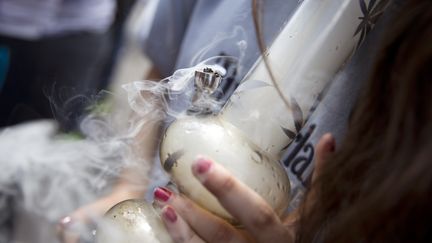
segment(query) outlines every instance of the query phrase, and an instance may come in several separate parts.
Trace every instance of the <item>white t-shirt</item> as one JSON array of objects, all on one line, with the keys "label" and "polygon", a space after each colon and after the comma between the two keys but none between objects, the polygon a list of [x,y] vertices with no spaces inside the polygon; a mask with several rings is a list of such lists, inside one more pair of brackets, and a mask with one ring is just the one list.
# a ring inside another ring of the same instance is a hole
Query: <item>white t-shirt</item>
[{"label": "white t-shirt", "polygon": [[84,31],[100,33],[106,31],[113,21],[116,7],[116,0],[0,0],[0,35],[30,40],[38,39],[43,37],[79,31]]}]

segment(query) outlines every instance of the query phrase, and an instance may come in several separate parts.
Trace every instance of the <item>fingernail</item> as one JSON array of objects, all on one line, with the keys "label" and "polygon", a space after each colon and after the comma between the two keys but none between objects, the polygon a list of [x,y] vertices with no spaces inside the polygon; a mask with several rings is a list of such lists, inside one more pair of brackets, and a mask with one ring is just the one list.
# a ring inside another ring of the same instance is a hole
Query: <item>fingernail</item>
[{"label": "fingernail", "polygon": [[328,151],[333,152],[335,151],[335,143],[336,143],[334,138],[329,132],[327,136],[330,136],[330,138],[327,142],[326,146],[328,150]]},{"label": "fingernail", "polygon": [[72,218],[69,216],[67,216],[65,217],[61,219],[60,219],[59,223],[61,227],[66,228],[70,225],[71,225],[72,221]]},{"label": "fingernail", "polygon": [[172,223],[176,222],[177,218],[177,215],[175,211],[172,207],[168,206],[167,206],[163,212],[163,215],[168,221]]},{"label": "fingernail", "polygon": [[172,194],[172,192],[165,188],[161,187],[157,187],[154,191],[154,195],[155,199],[159,201],[166,202],[168,201]]},{"label": "fingernail", "polygon": [[335,152],[335,146],[336,145],[332,144],[329,149],[329,151],[334,152]]},{"label": "fingernail", "polygon": [[335,142],[333,138],[332,140],[330,140],[327,144],[328,151],[333,152],[335,151]]},{"label": "fingernail", "polygon": [[208,172],[212,165],[212,162],[210,160],[203,158],[198,158],[193,166],[193,170],[198,174],[203,174],[207,172]]}]

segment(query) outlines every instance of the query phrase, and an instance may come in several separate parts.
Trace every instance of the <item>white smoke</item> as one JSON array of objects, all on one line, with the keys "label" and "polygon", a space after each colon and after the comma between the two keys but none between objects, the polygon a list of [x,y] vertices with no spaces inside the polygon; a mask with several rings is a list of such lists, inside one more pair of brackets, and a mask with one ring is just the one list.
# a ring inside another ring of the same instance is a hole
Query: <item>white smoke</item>
[{"label": "white smoke", "polygon": [[[178,70],[171,76],[159,82],[147,81],[139,81],[124,85],[132,113],[127,120],[128,124],[118,125],[115,120],[115,114],[110,113],[92,114],[83,119],[80,126],[81,131],[85,134],[85,138],[77,138],[65,136],[58,133],[56,122],[51,120],[37,121],[3,129],[0,134],[0,242],[6,242],[5,221],[18,210],[20,214],[28,213],[36,216],[52,226],[56,224],[60,218],[72,212],[77,208],[91,202],[108,193],[111,187],[119,177],[121,172],[125,167],[132,166],[140,167],[143,172],[148,172],[154,161],[144,161],[136,156],[132,150],[134,139],[146,122],[164,119],[167,115],[174,118],[184,115],[194,93],[193,78],[196,70],[201,70],[205,67],[211,67],[224,74],[223,68],[214,64],[216,59],[233,57],[213,57],[191,68]],[[34,242],[53,242],[52,239],[38,239],[29,237]],[[223,105],[216,101],[212,101],[219,106]],[[157,177],[161,173],[152,173]],[[143,177],[151,176],[144,173]]]}]

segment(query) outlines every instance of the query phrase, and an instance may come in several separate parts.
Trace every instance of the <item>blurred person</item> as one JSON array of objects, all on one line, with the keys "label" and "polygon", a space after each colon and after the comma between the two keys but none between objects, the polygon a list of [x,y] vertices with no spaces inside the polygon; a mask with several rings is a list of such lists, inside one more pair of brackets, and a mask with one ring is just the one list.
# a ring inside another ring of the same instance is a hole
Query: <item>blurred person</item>
[{"label": "blurred person", "polygon": [[79,121],[86,113],[86,108],[94,102],[100,90],[106,88],[109,82],[112,68],[120,42],[121,28],[126,15],[134,0],[123,1],[109,0],[51,0],[43,1],[21,0],[2,0],[0,4],[0,61],[0,81],[0,101],[2,105],[0,109],[0,126],[2,127],[36,119],[53,118],[57,120],[64,131],[77,130],[79,126]]},{"label": "blurred person", "polygon": [[[156,79],[169,76],[176,70],[193,66],[211,57],[224,56],[233,57],[227,60],[222,58],[214,61],[227,70],[222,86],[224,92],[219,99],[226,100],[231,94],[261,55],[261,52],[255,31],[252,1],[244,0],[232,2],[228,1],[206,1],[186,0],[184,1],[154,1],[154,12],[152,21],[147,21],[142,29],[141,36],[144,52],[153,64],[152,77]],[[266,47],[271,44],[299,5],[299,1],[289,0],[290,1],[271,0],[269,1],[259,1],[260,21],[262,25],[262,37]]]}]

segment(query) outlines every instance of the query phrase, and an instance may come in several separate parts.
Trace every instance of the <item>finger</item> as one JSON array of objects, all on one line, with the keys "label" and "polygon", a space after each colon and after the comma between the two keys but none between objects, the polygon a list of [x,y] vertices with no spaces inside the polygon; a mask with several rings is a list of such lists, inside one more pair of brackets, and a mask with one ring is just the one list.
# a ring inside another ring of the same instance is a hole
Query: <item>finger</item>
[{"label": "finger", "polygon": [[[320,174],[322,170],[323,166],[328,158],[335,150],[335,139],[330,133],[326,133],[321,137],[319,141],[315,147],[316,152],[315,155],[316,156],[315,163],[314,171],[312,175],[312,183],[314,183]],[[293,238],[296,231],[297,224],[300,217],[301,212],[300,208],[297,208],[286,217],[283,222],[285,226],[289,229],[290,232]],[[311,207],[315,200],[315,195],[314,190],[308,194],[308,200],[303,205],[303,209],[306,210]]]},{"label": "finger", "polygon": [[69,215],[65,217],[60,220],[57,226],[57,234],[59,238],[62,243],[77,243],[83,240],[82,238],[92,238],[91,228],[94,224],[107,210],[118,202],[124,199],[127,197],[123,194],[112,194],[108,196],[102,198],[92,203],[85,206],[79,208]]},{"label": "finger", "polygon": [[204,241],[196,234],[193,231],[182,217],[179,215],[177,213],[172,206],[167,205],[163,208],[161,213],[162,215],[162,220],[168,232],[172,238],[174,242],[179,243],[204,243]]},{"label": "finger", "polygon": [[69,232],[65,231],[67,232],[63,232],[61,239],[61,242],[64,243],[79,243],[80,239],[79,235],[75,233]]},{"label": "finger", "polygon": [[60,220],[58,225],[57,228],[57,234],[60,241],[60,242],[65,243],[76,243],[80,242],[82,233],[82,228],[80,223],[76,219],[71,216],[66,216]]},{"label": "finger", "polygon": [[288,237],[286,230],[281,223],[279,218],[265,200],[251,189],[236,179],[222,166],[207,159],[201,158],[194,163],[192,170],[194,174],[209,191],[214,194],[224,208],[242,224],[254,238],[261,242],[267,242],[278,241],[282,238]]},{"label": "finger", "polygon": [[168,205],[172,205],[181,216],[201,238],[210,243],[215,242],[215,243],[224,242],[228,243],[231,242],[247,242],[246,237],[235,228],[224,220],[208,212],[187,198],[185,197],[176,195],[166,188],[156,188],[154,192],[155,200],[156,203],[162,206]]},{"label": "finger", "polygon": [[334,137],[329,133],[325,133],[320,139],[316,146],[316,150],[315,157],[316,155],[314,174],[313,172],[312,178],[312,182],[314,182],[320,173],[324,164],[326,160],[330,155],[334,153],[336,145],[336,143]]},{"label": "finger", "polygon": [[311,209],[316,202],[317,194],[317,187],[313,185],[316,184],[317,180],[319,177],[325,164],[328,159],[334,152],[336,147],[336,143],[334,138],[331,133],[327,133],[322,136],[318,142],[315,147],[316,152],[315,155],[315,165],[313,175],[312,173],[312,186],[307,195],[302,206],[302,208],[295,211],[295,216],[299,217],[300,209],[303,214]]},{"label": "finger", "polygon": [[[57,226],[57,233],[58,237],[62,243],[70,243],[87,242],[92,240],[94,236],[94,232],[93,232],[96,227],[96,222],[100,216],[98,215],[102,213],[90,213],[90,209],[95,208],[91,205],[79,209],[70,215],[65,217],[60,220]],[[94,211],[98,211],[96,207]]]}]

